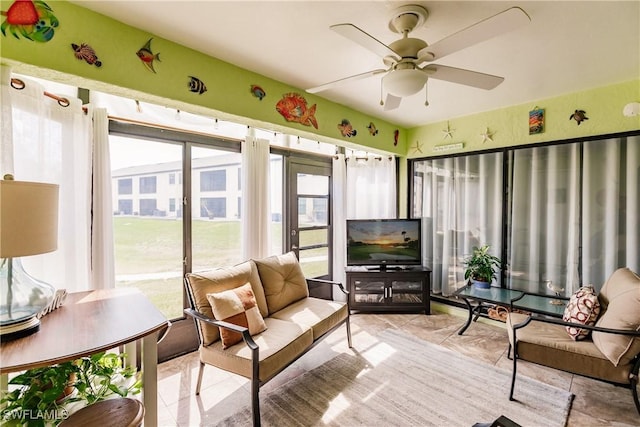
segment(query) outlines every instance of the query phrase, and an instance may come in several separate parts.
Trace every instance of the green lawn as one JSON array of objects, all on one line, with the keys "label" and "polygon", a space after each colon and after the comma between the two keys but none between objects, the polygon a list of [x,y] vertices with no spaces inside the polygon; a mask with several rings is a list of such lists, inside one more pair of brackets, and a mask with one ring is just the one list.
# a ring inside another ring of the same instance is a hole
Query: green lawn
[{"label": "green lawn", "polygon": [[[182,292],[183,250],[182,221],[169,219],[115,216],[114,223],[116,276],[121,278],[115,284],[119,287],[137,287],[170,319],[182,316]],[[242,261],[241,246],[240,221],[220,221],[194,220],[192,226],[193,271],[233,265]],[[326,273],[325,261],[303,262],[303,272],[309,277],[315,277]],[[272,241],[280,243],[282,234],[282,223],[275,223],[272,227]],[[321,257],[327,253],[323,248],[304,252],[303,260],[307,257]],[[317,242],[325,238],[323,230],[318,230],[318,236],[306,235],[305,240]]]}]

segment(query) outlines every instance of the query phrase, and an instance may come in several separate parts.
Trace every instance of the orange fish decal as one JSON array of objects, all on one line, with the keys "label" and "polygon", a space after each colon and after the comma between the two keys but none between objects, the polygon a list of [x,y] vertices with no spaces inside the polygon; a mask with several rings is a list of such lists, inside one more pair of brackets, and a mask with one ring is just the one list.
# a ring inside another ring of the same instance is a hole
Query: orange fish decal
[{"label": "orange fish decal", "polygon": [[315,116],[316,108],[316,104],[308,108],[306,99],[301,95],[297,93],[288,93],[283,95],[282,99],[276,104],[276,111],[284,117],[286,121],[299,123],[306,126],[312,125],[314,128],[318,129],[318,124]]}]

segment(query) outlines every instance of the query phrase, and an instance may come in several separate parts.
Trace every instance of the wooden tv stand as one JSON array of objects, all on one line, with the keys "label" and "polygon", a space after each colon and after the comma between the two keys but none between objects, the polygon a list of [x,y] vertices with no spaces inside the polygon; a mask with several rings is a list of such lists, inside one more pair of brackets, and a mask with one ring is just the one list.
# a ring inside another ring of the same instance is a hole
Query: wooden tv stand
[{"label": "wooden tv stand", "polygon": [[346,274],[349,297],[350,309],[354,311],[369,312],[406,312],[430,314],[430,278],[431,270],[423,267],[408,267],[401,269],[395,269],[391,267],[382,270],[363,267],[347,267]]}]

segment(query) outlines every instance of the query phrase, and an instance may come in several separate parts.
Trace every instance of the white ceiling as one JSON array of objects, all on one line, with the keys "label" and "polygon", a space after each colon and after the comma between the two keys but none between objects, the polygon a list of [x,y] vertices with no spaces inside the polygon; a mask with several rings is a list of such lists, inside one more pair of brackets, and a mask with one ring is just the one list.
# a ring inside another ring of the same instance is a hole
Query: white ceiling
[{"label": "white ceiling", "polygon": [[[526,1],[522,2],[486,1],[315,1],[72,1],[78,4],[138,28],[301,89],[312,87],[355,74],[386,67],[378,56],[329,29],[329,25],[351,22],[387,45],[400,36],[390,31],[388,25],[391,12],[402,4],[418,4],[428,9],[430,15],[424,26],[413,31],[411,36],[433,43],[468,26],[513,6],[520,6],[531,18],[530,24],[509,33],[462,50],[441,59],[436,63],[502,76],[506,80],[495,89],[488,91],[431,79],[428,83],[430,106],[424,107],[424,91],[405,99],[397,110],[384,112],[380,106],[380,76],[354,82],[336,89],[319,93],[323,97],[402,126],[411,127],[518,104],[535,104],[539,100],[563,94],[640,78],[640,1]],[[640,94],[629,94],[638,101]]]}]

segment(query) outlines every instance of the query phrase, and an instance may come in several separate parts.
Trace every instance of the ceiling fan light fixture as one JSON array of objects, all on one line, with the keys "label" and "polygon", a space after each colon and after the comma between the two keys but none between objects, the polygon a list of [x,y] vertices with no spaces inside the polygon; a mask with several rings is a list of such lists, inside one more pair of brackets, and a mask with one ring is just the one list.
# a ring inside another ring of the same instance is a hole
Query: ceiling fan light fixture
[{"label": "ceiling fan light fixture", "polygon": [[420,91],[426,83],[428,79],[428,75],[419,69],[397,69],[390,72],[383,77],[383,84],[387,92],[400,97],[410,96]]}]

